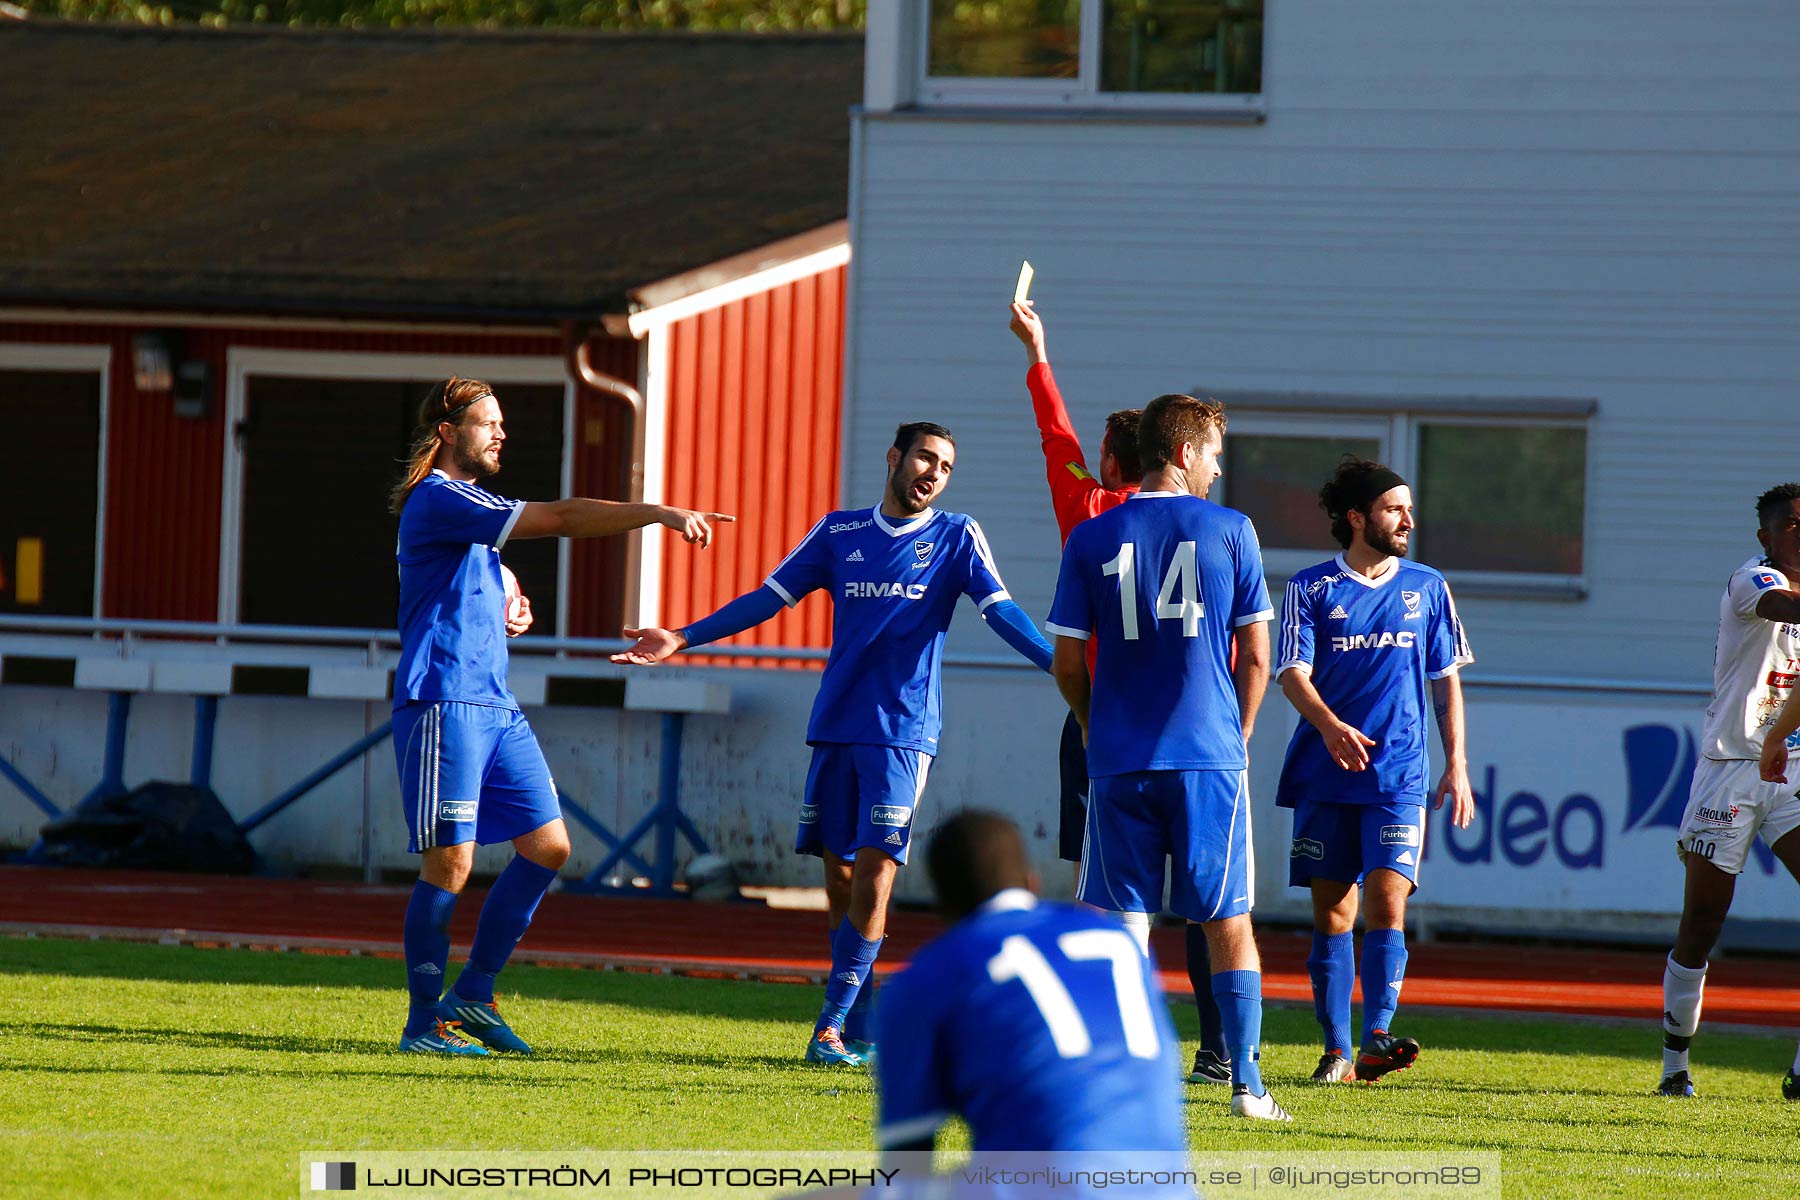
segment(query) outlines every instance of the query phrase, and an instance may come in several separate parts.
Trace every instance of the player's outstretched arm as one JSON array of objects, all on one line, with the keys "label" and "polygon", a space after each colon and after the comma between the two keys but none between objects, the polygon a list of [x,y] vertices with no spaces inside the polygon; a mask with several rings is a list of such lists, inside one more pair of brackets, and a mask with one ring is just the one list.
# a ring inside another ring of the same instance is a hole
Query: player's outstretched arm
[{"label": "player's outstretched arm", "polygon": [[1339,766],[1348,771],[1365,770],[1369,762],[1368,749],[1378,743],[1354,727],[1340,720],[1323,700],[1312,682],[1310,671],[1291,666],[1281,674],[1279,682],[1284,693],[1300,715],[1318,730],[1328,751]]},{"label": "player's outstretched arm", "polygon": [[575,497],[556,501],[525,503],[510,538],[563,537],[580,538],[615,535],[655,524],[667,526],[681,535],[685,541],[707,547],[712,543],[714,523],[735,522],[732,515],[653,504],[608,501]]},{"label": "player's outstretched arm", "polygon": [[1060,691],[1081,728],[1085,745],[1088,732],[1091,696],[1091,680],[1088,673],[1085,640],[1058,634],[1056,640],[1050,669]]},{"label": "player's outstretched arm", "polygon": [[1459,675],[1453,673],[1431,681],[1433,704],[1447,765],[1436,789],[1433,807],[1440,810],[1446,800],[1451,801],[1451,818],[1457,828],[1466,828],[1474,816],[1474,805],[1466,762],[1464,707]]},{"label": "player's outstretched arm", "polygon": [[1785,741],[1800,729],[1800,687],[1792,690],[1770,729],[1766,733],[1759,765],[1760,777],[1767,782],[1787,782],[1787,768],[1789,756]]},{"label": "player's outstretched arm", "polygon": [[767,584],[739,597],[714,613],[678,630],[653,627],[623,629],[624,637],[634,640],[634,645],[625,651],[611,656],[611,662],[633,665],[656,665],[684,649],[707,644],[749,629],[769,619],[784,607],[784,599]]},{"label": "player's outstretched arm", "polygon": [[1800,590],[1788,588],[1763,592],[1758,598],[1755,610],[1758,617],[1775,622],[1800,622]]},{"label": "player's outstretched arm", "polygon": [[1052,649],[1020,606],[1009,598],[990,603],[982,613],[983,618],[1000,638],[1039,669],[1048,672],[1052,666]]}]

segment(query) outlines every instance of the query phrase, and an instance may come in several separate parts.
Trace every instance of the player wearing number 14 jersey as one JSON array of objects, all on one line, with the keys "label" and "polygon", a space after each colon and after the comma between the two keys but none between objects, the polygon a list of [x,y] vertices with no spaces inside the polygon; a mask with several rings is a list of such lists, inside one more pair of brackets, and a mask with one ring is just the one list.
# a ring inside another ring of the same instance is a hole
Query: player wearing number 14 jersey
[{"label": "player wearing number 14 jersey", "polygon": [[[1233,1064],[1233,1113],[1284,1121],[1288,1116],[1262,1087],[1257,1059],[1261,1020],[1261,973],[1249,917],[1254,889],[1246,744],[1267,680],[1269,603],[1258,541],[1248,518],[1203,499],[1219,471],[1224,416],[1218,404],[1170,394],[1148,404],[1139,428],[1143,489],[1124,503],[1075,527],[1067,542],[1047,629],[1057,636],[1052,671],[1086,735],[1091,792],[1079,898],[1120,915],[1147,947],[1149,916],[1161,907],[1167,859],[1173,859],[1170,908],[1205,928],[1213,971],[1211,978]],[[1094,675],[1088,676],[1084,644],[1091,635],[1098,643]]]}]

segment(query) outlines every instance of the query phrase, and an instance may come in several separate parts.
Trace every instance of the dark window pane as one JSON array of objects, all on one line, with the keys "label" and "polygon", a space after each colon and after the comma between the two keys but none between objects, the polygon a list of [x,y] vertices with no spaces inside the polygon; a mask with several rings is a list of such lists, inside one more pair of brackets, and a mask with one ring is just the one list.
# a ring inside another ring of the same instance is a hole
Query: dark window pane
[{"label": "dark window pane", "polygon": [[[344,381],[259,376],[249,379],[243,440],[244,480],[239,613],[246,623],[392,629],[397,619],[396,518],[387,512],[387,492],[402,470],[419,402],[430,382]],[[508,433],[500,473],[483,484],[500,495],[542,501],[560,496],[563,394],[561,387],[496,384]],[[502,554],[532,602],[535,634],[555,635],[557,602],[556,538],[509,543]]]},{"label": "dark window pane", "polygon": [[1107,0],[1102,33],[1100,90],[1110,92],[1153,93],[1261,93],[1263,0]]},{"label": "dark window pane", "polygon": [[1582,574],[1585,491],[1586,432],[1582,429],[1423,424],[1419,432],[1418,559],[1440,569],[1576,575]]},{"label": "dark window pane", "polygon": [[0,370],[0,406],[12,428],[30,433],[7,459],[0,509],[0,612],[93,617],[100,432],[100,378],[97,372],[17,370]]},{"label": "dark window pane", "polygon": [[1376,439],[1240,434],[1227,432],[1221,482],[1225,487],[1224,504],[1250,515],[1264,548],[1338,550],[1330,535],[1330,523],[1317,502],[1319,491],[1346,452],[1371,459],[1379,456],[1381,446]]},{"label": "dark window pane", "polygon": [[1078,71],[1080,0],[932,0],[928,54],[928,75],[937,77],[1074,79]]}]

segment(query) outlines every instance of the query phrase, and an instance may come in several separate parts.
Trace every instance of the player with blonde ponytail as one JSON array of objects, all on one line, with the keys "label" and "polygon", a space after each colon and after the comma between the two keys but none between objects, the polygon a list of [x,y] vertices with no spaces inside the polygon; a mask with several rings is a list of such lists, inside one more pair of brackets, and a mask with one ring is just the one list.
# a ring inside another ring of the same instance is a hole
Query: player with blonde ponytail
[{"label": "player with blonde ponytail", "polygon": [[[529,503],[500,497],[479,485],[498,471],[506,436],[501,408],[492,388],[481,380],[453,377],[432,385],[424,399],[406,474],[389,493],[390,509],[398,515],[399,619],[402,647],[395,673],[393,734],[411,850],[421,855],[421,871],[406,913],[403,936],[410,1004],[401,1051],[482,1056],[490,1049],[529,1054],[531,1048],[499,1017],[493,983],[571,850],[548,765],[508,685],[506,639],[530,627],[528,603],[511,617],[499,552],[509,539],[555,536],[597,538],[662,523],[703,548],[711,543],[714,524],[734,517],[661,505],[575,498]],[[511,841],[517,852],[487,894],[468,960],[450,993],[443,994],[452,911],[471,871],[474,845]]]}]

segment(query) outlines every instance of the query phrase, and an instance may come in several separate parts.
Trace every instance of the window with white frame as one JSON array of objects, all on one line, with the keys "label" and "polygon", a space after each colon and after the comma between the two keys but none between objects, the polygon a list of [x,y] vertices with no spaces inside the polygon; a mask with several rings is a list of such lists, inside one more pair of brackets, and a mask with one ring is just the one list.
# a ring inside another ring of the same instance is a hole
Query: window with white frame
[{"label": "window with white frame", "polygon": [[1264,0],[927,0],[922,6],[922,99],[929,104],[1055,104],[1068,106],[1261,109]]},{"label": "window with white frame", "polygon": [[[387,491],[403,471],[421,399],[432,383],[430,378],[390,379],[247,373],[234,432],[242,473],[236,561],[237,618],[247,624],[390,629],[396,620],[397,584],[394,551],[398,520],[387,513]],[[509,384],[496,380],[508,434],[501,473],[482,484],[501,496],[538,501],[561,493],[565,399],[563,384]],[[535,634],[555,635],[562,574],[556,538],[510,542],[502,554],[532,600]]]},{"label": "window with white frame", "polygon": [[1497,403],[1491,411],[1269,412],[1230,404],[1222,476],[1214,498],[1253,517],[1271,574],[1285,576],[1338,551],[1318,501],[1319,489],[1346,453],[1382,461],[1404,475],[1412,485],[1418,523],[1410,556],[1450,574],[1465,588],[1575,594],[1584,588],[1588,416],[1579,403],[1530,416]]}]

